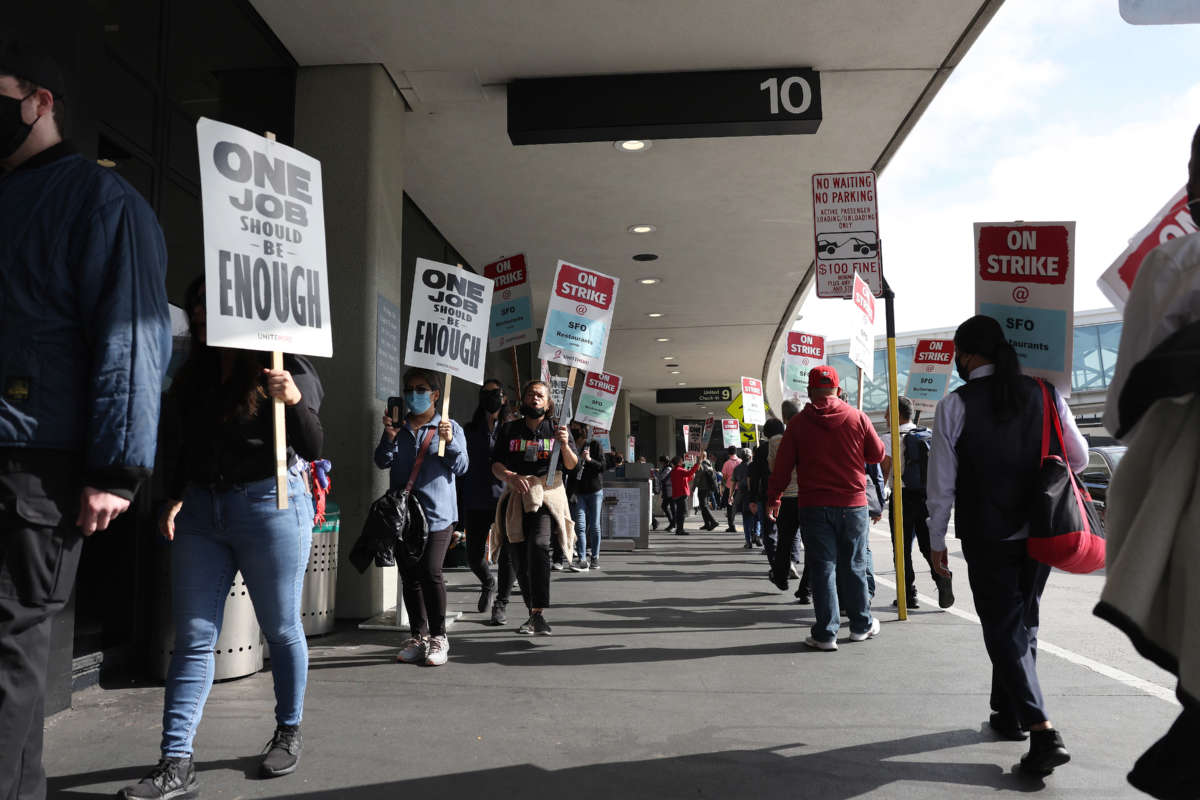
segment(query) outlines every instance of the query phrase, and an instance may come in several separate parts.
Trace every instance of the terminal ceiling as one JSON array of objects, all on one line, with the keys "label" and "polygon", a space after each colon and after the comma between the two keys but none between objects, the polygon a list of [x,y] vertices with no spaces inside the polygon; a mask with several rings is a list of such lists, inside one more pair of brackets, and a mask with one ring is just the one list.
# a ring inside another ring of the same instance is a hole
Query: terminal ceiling
[{"label": "terminal ceiling", "polygon": [[[402,2],[368,0],[251,0],[301,65],[382,63],[412,109],[404,134],[404,189],[474,267],[520,252],[526,253],[534,281],[535,319],[543,319],[553,268],[560,257],[622,278],[606,367],[623,376],[636,404],[655,413],[697,417],[704,409],[654,403],[655,388],[736,384],[740,375],[759,377],[771,369],[768,353],[795,316],[799,288],[812,278],[810,176],[812,172],[883,168],[948,75],[1000,5],[1001,0],[728,0],[429,0]],[[505,84],[517,78],[771,68],[812,67],[820,72],[824,119],[815,135],[659,140],[642,153],[621,153],[609,142],[513,147],[506,133]],[[657,227],[650,235],[631,235],[629,226],[644,223]],[[656,262],[632,261],[638,253],[658,254]],[[636,283],[641,276],[662,279],[651,287]]]}]

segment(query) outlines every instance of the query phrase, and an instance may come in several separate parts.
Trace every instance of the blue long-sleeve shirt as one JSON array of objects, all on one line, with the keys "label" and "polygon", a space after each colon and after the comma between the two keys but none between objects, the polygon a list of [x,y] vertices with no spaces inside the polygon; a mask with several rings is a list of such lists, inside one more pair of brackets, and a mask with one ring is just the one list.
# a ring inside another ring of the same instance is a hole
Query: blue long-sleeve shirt
[{"label": "blue long-sleeve shirt", "polygon": [[455,479],[467,472],[469,461],[464,432],[457,422],[451,420],[452,440],[446,443],[444,456],[438,457],[437,428],[442,419],[436,412],[431,420],[414,432],[405,421],[400,427],[394,440],[390,440],[384,432],[374,454],[374,461],[380,469],[390,469],[390,484],[393,489],[401,489],[407,484],[423,439],[431,428],[434,433],[434,437],[414,482],[413,491],[425,514],[430,532],[450,528],[459,518]]}]

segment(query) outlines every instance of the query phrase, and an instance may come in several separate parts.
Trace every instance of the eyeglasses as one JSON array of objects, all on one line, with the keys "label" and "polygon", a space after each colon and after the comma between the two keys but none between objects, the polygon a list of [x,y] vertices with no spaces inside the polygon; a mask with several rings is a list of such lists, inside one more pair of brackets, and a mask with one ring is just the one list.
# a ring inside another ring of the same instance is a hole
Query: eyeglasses
[{"label": "eyeglasses", "polygon": [[432,390],[429,386],[410,386],[406,387],[406,391],[421,395],[431,392]]}]

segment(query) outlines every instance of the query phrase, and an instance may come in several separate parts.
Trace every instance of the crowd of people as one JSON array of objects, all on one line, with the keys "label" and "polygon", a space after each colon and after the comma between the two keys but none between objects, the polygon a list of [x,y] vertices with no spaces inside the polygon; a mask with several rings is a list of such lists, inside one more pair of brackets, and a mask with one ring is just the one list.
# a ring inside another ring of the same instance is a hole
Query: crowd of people
[{"label": "crowd of people", "polygon": [[[42,720],[51,618],[68,600],[84,537],[106,529],[147,479],[159,452],[166,498],[158,528],[170,544],[174,645],[164,693],[160,761],[143,780],[122,790],[121,798],[189,798],[199,793],[192,746],[212,683],[224,600],[234,574],[241,570],[271,654],[275,728],[259,769],[267,778],[289,774],[298,767],[308,662],[299,605],[314,516],[307,465],[323,454],[322,383],[311,361],[289,355],[278,368],[256,353],[207,345],[204,279],[193,281],[185,298],[192,348],[164,401],[159,390],[171,349],[164,283],[166,252],[154,213],[129,183],[73,152],[60,132],[61,77],[49,59],[10,43],[0,48],[0,274],[5,292],[24,293],[0,318],[0,418],[0,797],[43,797]],[[947,542],[952,515],[992,671],[989,724],[1002,738],[1030,741],[1021,767],[1043,777],[1071,758],[1049,714],[1036,669],[1040,600],[1051,570],[1026,549],[1044,415],[1057,416],[1064,435],[1063,459],[1077,472],[1086,464],[1087,447],[1062,396],[1021,372],[1019,359],[994,318],[974,315],[955,331],[955,367],[965,383],[939,403],[931,429],[914,424],[911,404],[899,397],[897,426],[903,451],[895,453],[863,412],[844,402],[837,370],[823,365],[809,373],[807,402],[785,402],[754,448],[729,448],[716,459],[661,456],[649,479],[670,531],[682,537],[696,496],[705,532],[716,530],[719,510],[746,550],[762,549],[769,582],[813,607],[806,647],[825,652],[880,636],[869,526],[900,503],[907,607],[919,604],[911,550],[914,543],[929,566],[942,609],[955,603]],[[621,456],[603,451],[586,427],[561,420],[548,383],[535,379],[522,386],[515,410],[499,379],[483,383],[475,412],[465,427],[441,414],[442,376],[414,367],[404,374],[402,408],[386,408],[373,458],[395,490],[408,489],[422,513],[426,532],[418,552],[397,561],[410,630],[394,656],[398,662],[440,667],[450,658],[444,563],[457,529],[463,529],[468,566],[479,582],[478,611],[503,626],[515,581],[525,608],[517,635],[551,636],[552,572],[600,570],[605,474],[622,470]],[[1111,504],[1115,554],[1150,547],[1159,557],[1153,568],[1133,557],[1115,558],[1100,613],[1129,633],[1140,650],[1178,675],[1184,710],[1173,728],[1139,761],[1130,781],[1158,797],[1197,796],[1185,757],[1197,734],[1196,596],[1176,587],[1192,576],[1197,452],[1195,358],[1200,301],[1200,254],[1193,236],[1151,258],[1134,287],[1108,416],[1143,469],[1119,471]],[[1150,475],[1163,473],[1155,455],[1176,446],[1171,472],[1191,481],[1163,499],[1149,526],[1138,513]],[[271,432],[276,403],[286,416],[286,508],[281,508]],[[1189,197],[1200,197],[1200,130],[1193,145]],[[1167,610],[1165,624],[1147,604],[1146,596]],[[66,231],[72,247],[50,246]],[[838,642],[844,615],[850,633]]]}]

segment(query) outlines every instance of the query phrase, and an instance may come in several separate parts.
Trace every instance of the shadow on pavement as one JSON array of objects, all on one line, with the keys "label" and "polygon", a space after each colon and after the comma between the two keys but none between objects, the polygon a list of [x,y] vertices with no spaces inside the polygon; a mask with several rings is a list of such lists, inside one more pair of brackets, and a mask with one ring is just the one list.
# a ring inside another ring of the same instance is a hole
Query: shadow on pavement
[{"label": "shadow on pavement", "polygon": [[[114,796],[114,792],[99,792],[72,790],[77,787],[106,783],[118,783],[122,786],[135,783],[143,778],[154,765],[149,763],[140,766],[117,768],[95,772],[47,777],[47,798],[64,797],[73,800],[92,800],[100,798],[110,799]],[[215,761],[200,761],[196,763],[198,777],[202,784],[207,773],[223,770],[239,772],[248,780],[260,781],[259,770],[262,754]]]}]

